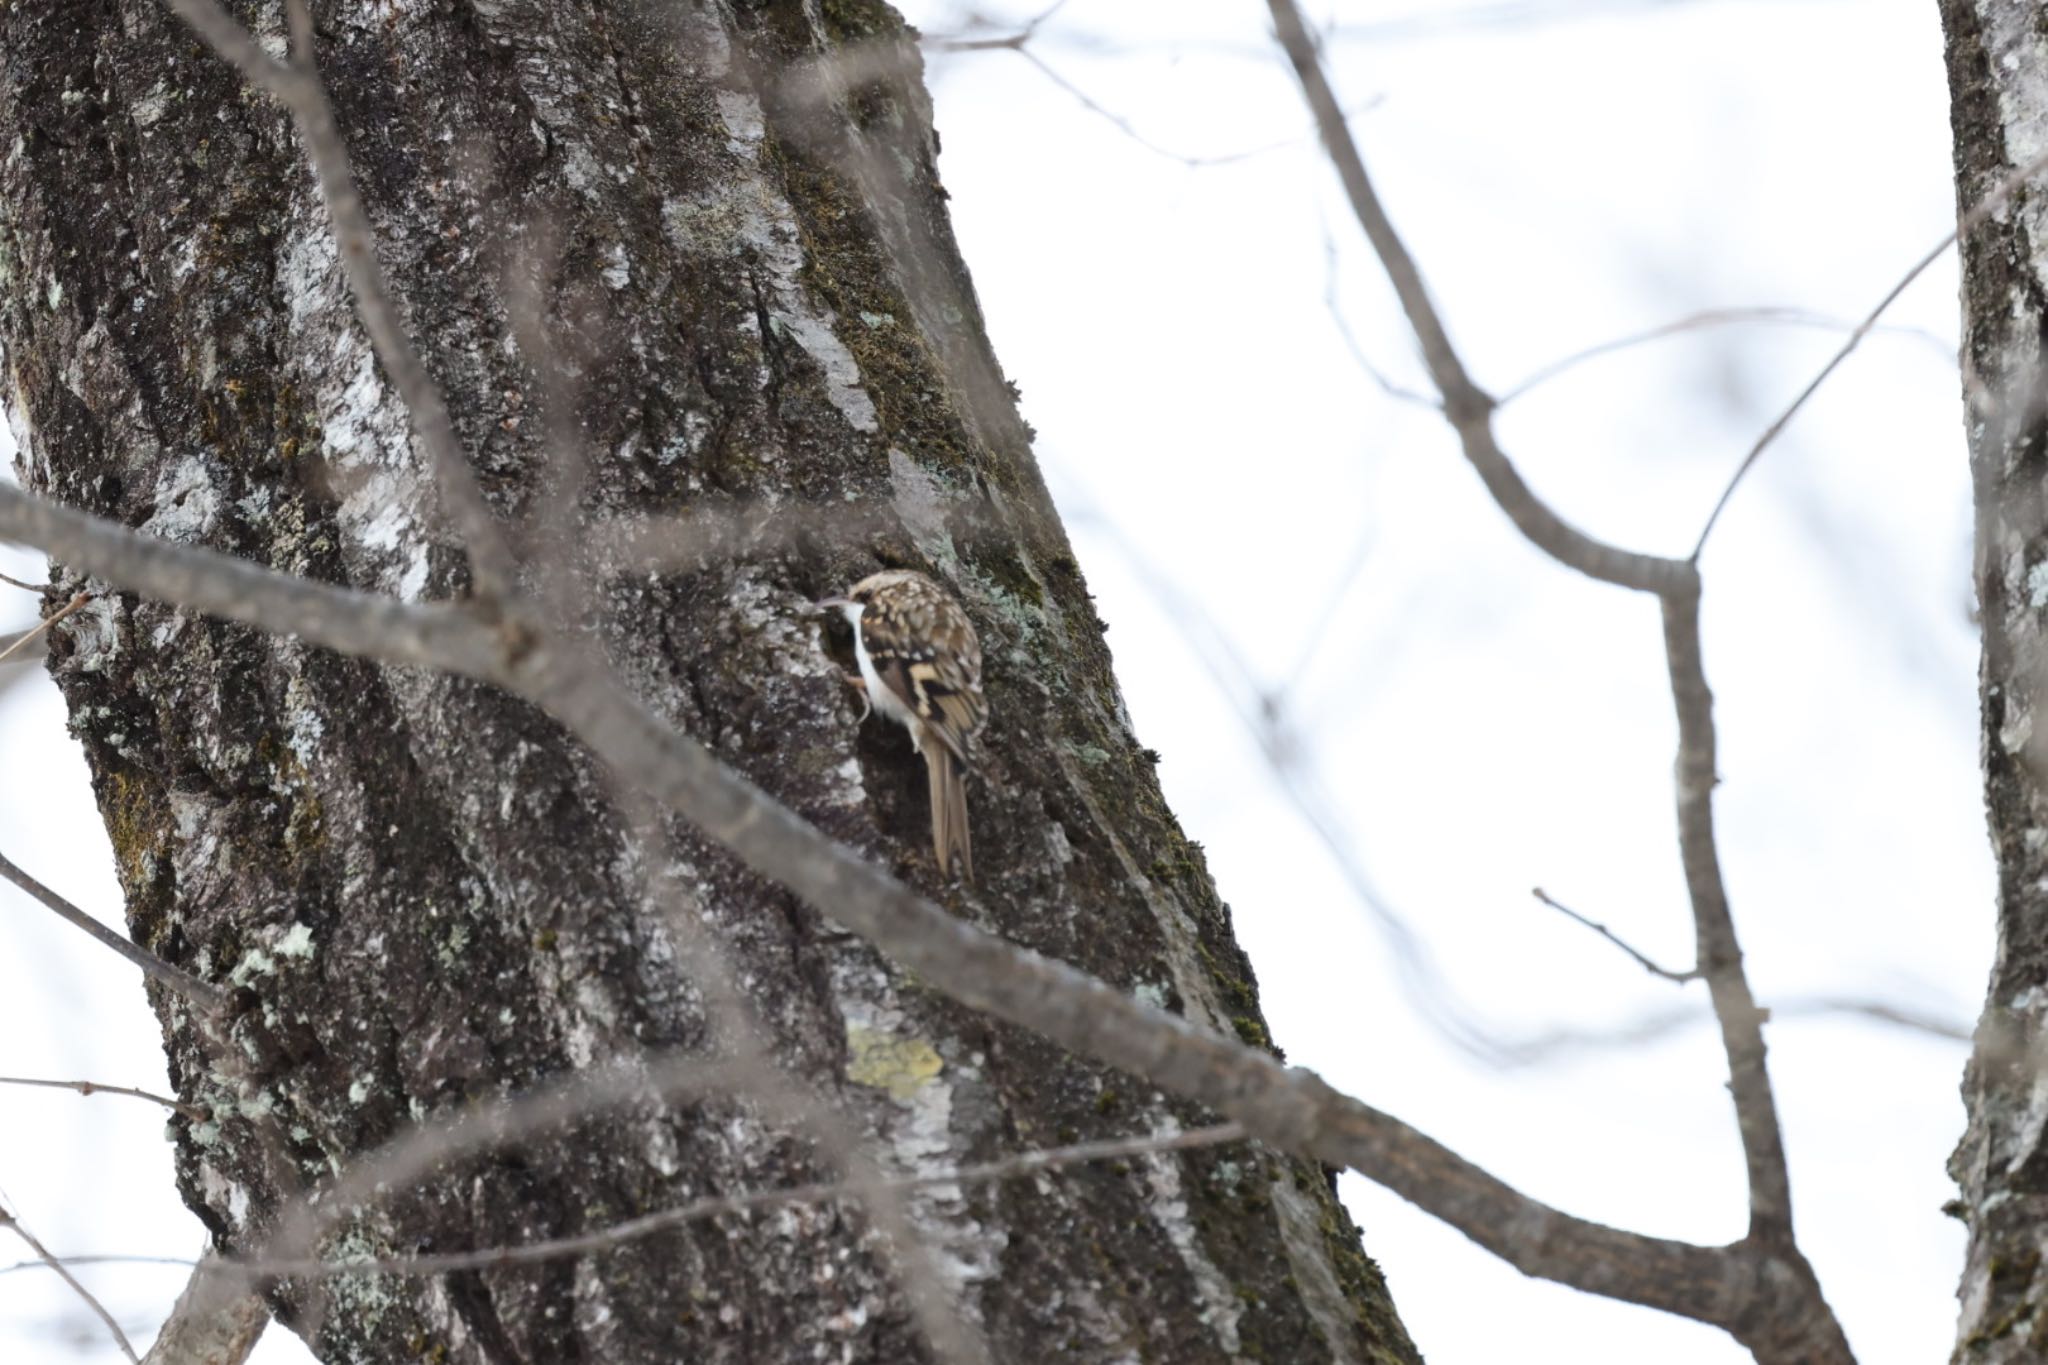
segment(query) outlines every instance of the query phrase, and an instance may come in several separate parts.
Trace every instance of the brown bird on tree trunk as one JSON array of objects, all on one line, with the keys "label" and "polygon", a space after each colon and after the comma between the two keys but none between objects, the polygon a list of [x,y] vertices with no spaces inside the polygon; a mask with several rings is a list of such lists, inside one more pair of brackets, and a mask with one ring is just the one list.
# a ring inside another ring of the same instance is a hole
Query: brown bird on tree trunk
[{"label": "brown bird on tree trunk", "polygon": [[868,576],[841,595],[817,601],[818,609],[840,611],[852,626],[860,677],[846,680],[863,691],[872,708],[904,725],[928,766],[934,853],[943,876],[956,859],[962,875],[971,885],[973,877],[965,788],[969,742],[987,720],[988,709],[981,685],[981,650],[973,624],[955,600],[929,577],[911,570],[891,570]]}]

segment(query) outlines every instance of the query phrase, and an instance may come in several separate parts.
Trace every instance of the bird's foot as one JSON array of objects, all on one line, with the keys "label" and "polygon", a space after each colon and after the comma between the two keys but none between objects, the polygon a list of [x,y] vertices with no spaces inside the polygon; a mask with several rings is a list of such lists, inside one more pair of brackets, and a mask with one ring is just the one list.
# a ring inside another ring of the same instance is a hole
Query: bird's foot
[{"label": "bird's foot", "polygon": [[872,712],[872,705],[865,680],[860,675],[842,673],[842,682],[859,695],[862,707],[861,713],[857,720],[857,724],[865,721]]}]

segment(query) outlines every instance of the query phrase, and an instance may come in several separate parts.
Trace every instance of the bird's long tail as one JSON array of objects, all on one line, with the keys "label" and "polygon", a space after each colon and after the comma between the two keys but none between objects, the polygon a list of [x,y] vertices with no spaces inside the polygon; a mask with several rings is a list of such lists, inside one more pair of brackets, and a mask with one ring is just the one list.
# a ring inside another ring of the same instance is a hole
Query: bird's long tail
[{"label": "bird's long tail", "polygon": [[956,859],[963,879],[971,885],[973,881],[971,847],[966,799],[965,768],[944,743],[932,742],[923,746],[928,767],[934,851],[942,875]]}]

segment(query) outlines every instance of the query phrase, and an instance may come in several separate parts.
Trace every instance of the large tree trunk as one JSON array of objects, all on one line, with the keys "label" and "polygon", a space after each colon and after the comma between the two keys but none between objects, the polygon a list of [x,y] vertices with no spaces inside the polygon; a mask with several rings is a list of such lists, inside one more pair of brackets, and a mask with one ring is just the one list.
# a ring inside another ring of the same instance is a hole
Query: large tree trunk
[{"label": "large tree trunk", "polygon": [[[2048,759],[2048,434],[2043,339],[2048,323],[2048,187],[2038,175],[2009,204],[1962,236],[1964,363],[1970,409],[1970,451],[1977,515],[1976,581],[1984,638],[1981,672],[1983,757],[1990,830],[1998,865],[1997,954],[1964,1092],[1970,1122],[1950,1164],[1961,1191],[1955,1208],[1970,1229],[1956,1361],[2035,1362],[2048,1356],[2048,1142],[2042,1072],[2048,1055]],[[2042,53],[2039,7],[2002,0],[1941,0],[1951,93],[1958,213],[1965,213],[2047,149],[2039,133],[2048,117],[2048,60]]]},{"label": "large tree trunk", "polygon": [[[912,35],[876,0],[339,0],[317,5],[321,56],[391,279],[492,503],[509,523],[550,505],[544,363],[514,338],[507,275],[537,291],[573,382],[593,513],[735,510],[756,533],[662,573],[611,577],[596,627],[616,668],[665,715],[806,816],[934,891],[921,763],[893,726],[857,725],[827,638],[799,604],[888,563],[929,569],[962,596],[983,633],[993,714],[972,791],[978,889],[947,891],[958,912],[1225,1031],[1265,1039],[1252,977],[1197,849],[1178,830],[1125,716],[1090,600],[993,360],[947,224]],[[103,597],[51,649],[113,842],[136,939],[243,996],[236,1033],[310,1183],[416,1121],[595,1062],[704,1039],[700,997],[642,877],[651,862],[729,946],[786,1059],[859,1119],[890,1169],[915,1173],[1033,1146],[1200,1122],[1190,1107],[944,1002],[687,829],[642,861],[598,771],[547,719],[483,686],[347,659],[124,596]],[[19,0],[0,9],[0,322],[27,483],[81,507],[298,572],[411,598],[459,595],[466,580],[402,409],[355,320],[317,193],[288,122],[153,0]],[[1240,1147],[919,1197],[912,1212],[1001,1360],[1414,1360],[1414,1352],[1322,1169]],[[540,1268],[336,1283],[315,1348],[328,1361],[909,1361],[925,1354],[865,1219],[851,1206],[698,1228]],[[582,1230],[701,1195],[829,1176],[814,1153],[740,1103],[643,1106],[461,1167],[355,1221],[331,1251],[457,1250]],[[178,999],[157,996],[175,1083],[221,1120],[177,1127],[182,1191],[225,1249],[250,1244],[280,1203],[255,1134]],[[860,509],[844,534],[814,516],[792,538],[770,508]],[[239,6],[261,33],[280,33],[279,5]],[[273,1304],[290,1323],[306,1301],[279,1290]]]}]

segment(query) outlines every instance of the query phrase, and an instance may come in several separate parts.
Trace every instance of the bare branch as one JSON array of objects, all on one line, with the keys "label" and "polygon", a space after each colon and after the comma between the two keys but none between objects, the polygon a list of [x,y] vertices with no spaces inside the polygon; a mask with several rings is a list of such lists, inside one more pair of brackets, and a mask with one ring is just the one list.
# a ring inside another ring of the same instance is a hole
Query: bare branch
[{"label": "bare branch", "polygon": [[93,598],[90,593],[81,592],[74,595],[66,605],[34,626],[18,634],[4,648],[0,648],[0,662],[4,662],[24,647],[40,640],[44,634],[59,622],[77,611]]},{"label": "bare branch", "polygon": [[[230,557],[164,543],[0,486],[0,533],[62,541],[61,555],[91,573],[161,562],[176,571],[154,584],[160,592],[182,587],[248,615],[252,596],[271,608],[304,588],[342,628],[324,629],[316,642],[339,648],[345,635],[369,653],[403,652],[409,662],[432,663],[444,647],[450,672],[505,673],[507,686],[552,712],[616,770],[838,923],[875,943],[936,990],[1237,1119],[1250,1135],[1288,1152],[1356,1170],[1442,1219],[1529,1274],[1741,1331],[1752,1317],[1773,1323],[1808,1306],[1797,1285],[1767,1273],[1747,1246],[1717,1249],[1640,1236],[1562,1214],[1513,1189],[1397,1119],[1341,1094],[1313,1074],[1118,991],[1078,970],[1002,940],[935,905],[804,821],[655,717],[582,656],[563,657],[542,643],[502,669],[475,666],[495,636],[465,614],[447,609],[404,609],[366,596],[294,581]],[[364,1162],[320,1202],[323,1213],[359,1203],[376,1184],[414,1177],[449,1149],[450,1133],[435,1129],[407,1135],[427,1145],[396,1163]],[[289,1219],[263,1254],[304,1257],[322,1224],[287,1232]],[[500,1120],[494,1115],[460,1120],[457,1129]]]},{"label": "bare branch", "polygon": [[2048,153],[2043,153],[2008,175],[1959,219],[1957,226],[1914,263],[1845,340],[1841,348],[1778,417],[1761,434],[1737,468],[1710,513],[1689,558],[1696,563],[1723,510],[1750,469],[1819,388],[1875,328],[1881,316],[1901,294],[1958,239],[1993,215],[2020,187],[2048,168]]},{"label": "bare branch", "polygon": [[1680,717],[1679,794],[1680,840],[1700,943],[1699,961],[1722,1019],[1734,1097],[1751,1180],[1752,1236],[1790,1243],[1789,1183],[1764,1055],[1760,1018],[1746,984],[1713,842],[1711,791],[1715,781],[1711,701],[1700,662],[1697,616],[1700,587],[1696,567],[1690,562],[1640,555],[1590,540],[1565,524],[1530,492],[1496,445],[1491,428],[1492,401],[1470,381],[1412,261],[1376,196],[1294,0],[1268,0],[1280,40],[1296,70],[1359,220],[1388,271],[1444,402],[1444,411],[1501,507],[1529,539],[1561,562],[1602,580],[1656,593],[1663,602],[1674,699]]},{"label": "bare branch", "polygon": [[0,1085],[71,1090],[83,1096],[102,1094],[125,1096],[152,1102],[179,1113],[196,1122],[204,1121],[208,1116],[205,1111],[176,1099],[144,1090],[83,1080],[75,1081],[6,1076],[0,1076]]},{"label": "bare branch", "polygon": [[305,97],[305,79],[302,73],[271,56],[258,40],[214,0],[165,0],[169,7],[198,32],[215,51],[237,68],[250,82],[287,105]]},{"label": "bare branch", "polygon": [[199,1005],[207,1013],[219,1012],[225,1005],[227,996],[216,987],[167,962],[110,929],[0,855],[0,877],[13,883],[56,914],[84,931],[138,967],[152,979]]},{"label": "bare branch", "polygon": [[503,1104],[476,1107],[407,1128],[384,1145],[353,1163],[319,1191],[317,1201],[296,1200],[282,1211],[273,1230],[248,1256],[251,1263],[310,1260],[317,1243],[343,1220],[386,1192],[402,1190],[441,1165],[484,1150],[494,1149],[637,1100],[734,1093],[752,1077],[752,1069],[740,1064],[672,1054],[647,1059],[644,1065],[618,1064],[567,1074]]},{"label": "bare branch", "polygon": [[1760,1280],[1749,1292],[1766,1294],[1724,1325],[1766,1365],[1782,1362],[1849,1362],[1854,1355],[1792,1233],[1788,1177],[1762,1036],[1763,1015],[1750,994],[1718,864],[1711,808],[1715,754],[1711,699],[1701,662],[1698,627],[1700,580],[1695,562],[1638,554],[1593,540],[1567,524],[1533,494],[1500,450],[1491,427],[1493,401],[1469,377],[1409,255],[1372,186],[1295,0],[1267,0],[1280,43],[1291,60],[1358,220],[1386,268],[1463,449],[1499,505],[1524,535],[1556,560],[1598,579],[1656,594],[1662,606],[1672,691],[1680,728],[1677,793],[1680,846],[1694,917],[1699,959],[1720,1023],[1750,1184],[1750,1234],[1741,1244],[1775,1265],[1774,1290],[1764,1291]]},{"label": "bare branch", "polygon": [[133,592],[344,652],[486,678],[498,674],[506,646],[503,637],[466,610],[450,606],[413,606],[284,574],[223,554],[134,533],[121,525],[71,510],[7,484],[0,484],[0,537],[34,545],[56,558]]},{"label": "bare branch", "polygon": [[47,655],[47,638],[41,623],[35,627],[0,635],[0,651],[4,651],[9,663],[17,666],[42,661]]},{"label": "bare branch", "polygon": [[1542,888],[1532,888],[1532,896],[1541,903],[1559,912],[1605,939],[1630,957],[1651,974],[1676,983],[1683,984],[1701,978],[1702,972],[1697,968],[1681,972],[1664,968],[1612,932],[1606,925],[1592,921],[1549,896]]},{"label": "bare branch", "polygon": [[38,585],[4,574],[0,574],[0,583],[32,592],[45,597],[62,596],[62,590],[47,584]]},{"label": "bare branch", "polygon": [[[196,1025],[207,1050],[222,1073],[235,1085],[245,1113],[254,1114],[259,1157],[274,1188],[291,1193],[303,1184],[291,1162],[276,1118],[254,1103],[259,1091],[247,1062],[225,1029],[227,996],[216,987],[167,962],[107,928],[0,855],[0,875],[141,968],[148,976],[195,1004],[198,1014]],[[225,1324],[241,1312],[225,1293],[213,1293],[195,1284],[180,1305],[199,1325],[210,1320]],[[123,1087],[98,1086],[89,1082],[50,1082],[10,1077],[5,1083],[28,1085],[61,1085],[88,1094],[100,1090],[151,1100],[194,1118],[206,1118],[200,1110],[173,1099]],[[150,1359],[182,1362],[193,1357],[160,1356],[154,1349]],[[216,556],[226,567],[239,563],[224,556]],[[69,1281],[71,1276],[51,1263]]]},{"label": "bare branch", "polygon": [[271,1317],[262,1297],[254,1293],[244,1293],[220,1304],[207,1283],[212,1277],[204,1262],[198,1265],[144,1359],[143,1365],[243,1365],[266,1329]]},{"label": "bare branch", "polygon": [[1500,507],[1526,537],[1560,563],[1603,581],[1646,591],[1661,591],[1687,577],[1684,562],[1629,551],[1591,538],[1564,521],[1534,494],[1502,451],[1492,430],[1493,399],[1471,380],[1430,297],[1416,265],[1380,203],[1304,21],[1293,0],[1267,0],[1281,42],[1300,80],[1326,147],[1359,222],[1383,264],[1419,344],[1422,357],[1441,396],[1444,414],[1459,436],[1465,454]]},{"label": "bare branch", "polygon": [[1707,981],[1730,1067],[1730,1083],[1748,1167],[1752,1239],[1790,1243],[1792,1236],[1789,1181],[1762,1031],[1765,1014],[1757,1007],[1743,971],[1741,954],[1718,861],[1710,794],[1718,781],[1711,694],[1702,668],[1697,589],[1690,593],[1667,592],[1661,599],[1672,692],[1678,720],[1677,802],[1681,859],[1695,919],[1697,968]]},{"label": "bare branch", "polygon": [[44,1264],[54,1271],[107,1327],[125,1358],[136,1365],[140,1365],[139,1359],[131,1343],[114,1318],[100,1302],[18,1219],[8,1208],[0,1204],[0,1227],[14,1232]]}]

